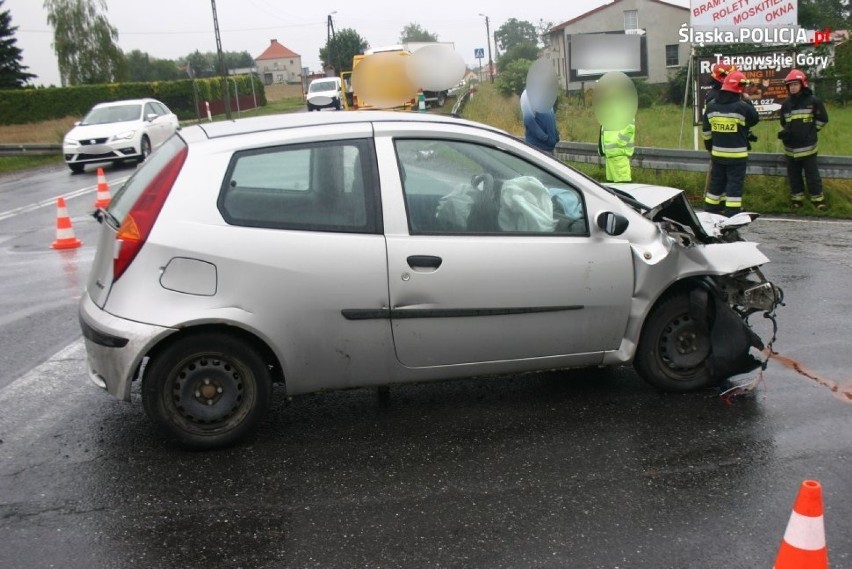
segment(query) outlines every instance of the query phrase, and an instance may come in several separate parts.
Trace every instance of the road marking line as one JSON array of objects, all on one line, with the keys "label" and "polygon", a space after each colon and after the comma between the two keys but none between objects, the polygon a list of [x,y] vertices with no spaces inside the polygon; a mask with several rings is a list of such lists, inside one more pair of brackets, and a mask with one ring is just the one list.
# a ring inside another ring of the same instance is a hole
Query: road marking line
[{"label": "road marking line", "polygon": [[[16,216],[34,211],[38,209],[56,204],[57,197],[51,198],[38,202],[3,212],[0,212],[0,221],[6,220]],[[97,185],[86,187],[60,196],[67,200],[84,195],[97,190]],[[117,185],[126,181],[130,177],[116,179],[111,182]]]}]

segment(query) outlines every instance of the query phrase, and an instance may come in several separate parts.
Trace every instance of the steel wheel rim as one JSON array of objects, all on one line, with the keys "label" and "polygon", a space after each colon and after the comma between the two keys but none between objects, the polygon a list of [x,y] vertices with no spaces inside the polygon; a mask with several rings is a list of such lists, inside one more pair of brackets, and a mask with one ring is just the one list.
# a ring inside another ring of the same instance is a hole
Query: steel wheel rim
[{"label": "steel wheel rim", "polygon": [[182,361],[175,369],[165,393],[165,398],[175,420],[185,425],[188,429],[207,433],[215,431],[227,430],[241,423],[252,409],[256,395],[253,373],[248,367],[221,354],[196,354]]},{"label": "steel wheel rim", "polygon": [[665,369],[675,375],[687,375],[705,362],[711,351],[709,332],[687,313],[683,313],[671,319],[662,330],[659,341],[659,357]]}]

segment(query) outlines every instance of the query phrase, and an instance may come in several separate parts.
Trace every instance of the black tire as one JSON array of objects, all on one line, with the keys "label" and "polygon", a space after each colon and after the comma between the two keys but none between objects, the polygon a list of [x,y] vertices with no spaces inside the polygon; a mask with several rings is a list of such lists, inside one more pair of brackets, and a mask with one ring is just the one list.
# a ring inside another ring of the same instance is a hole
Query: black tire
[{"label": "black tire", "polygon": [[440,92],[437,94],[436,107],[439,108],[443,107],[446,102],[447,96],[446,92]]},{"label": "black tire", "polygon": [[148,157],[151,153],[152,149],[150,141],[147,136],[143,136],[140,143],[140,154],[137,160],[140,164],[144,162]]},{"label": "black tire", "polygon": [[82,164],[75,163],[73,164],[68,164],[68,166],[73,174],[79,174],[84,172],[85,166],[86,165]]},{"label": "black tire", "polygon": [[312,112],[312,111],[316,110],[314,106],[312,104],[308,104],[307,107],[308,112]]},{"label": "black tire", "polygon": [[685,392],[704,388],[714,383],[710,365],[710,357],[712,350],[710,338],[710,323],[696,320],[690,313],[690,302],[688,294],[678,294],[660,302],[649,316],[644,324],[634,360],[634,365],[637,371],[647,382],[664,391],[677,392]]},{"label": "black tire", "polygon": [[231,445],[251,432],[268,409],[271,395],[271,378],[266,364],[256,349],[234,336],[221,333],[204,333],[179,339],[151,359],[143,377],[142,396],[145,412],[168,437],[184,446],[197,449],[209,449]]}]

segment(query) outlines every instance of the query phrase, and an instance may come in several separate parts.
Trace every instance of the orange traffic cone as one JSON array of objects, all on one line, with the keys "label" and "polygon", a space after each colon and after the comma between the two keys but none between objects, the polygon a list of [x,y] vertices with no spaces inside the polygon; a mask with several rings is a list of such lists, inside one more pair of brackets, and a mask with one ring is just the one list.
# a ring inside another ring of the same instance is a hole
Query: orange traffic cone
[{"label": "orange traffic cone", "polygon": [[94,204],[94,208],[105,208],[111,203],[111,199],[107,182],[102,168],[97,168],[97,174],[98,178],[96,200]]},{"label": "orange traffic cone", "polygon": [[806,479],[801,486],[774,565],[774,569],[828,569],[828,559],[824,528],[822,494],[820,482]]},{"label": "orange traffic cone", "polygon": [[83,243],[75,237],[72,225],[71,220],[68,214],[64,198],[60,196],[57,200],[56,238],[51,247],[55,249],[70,249],[80,247]]}]

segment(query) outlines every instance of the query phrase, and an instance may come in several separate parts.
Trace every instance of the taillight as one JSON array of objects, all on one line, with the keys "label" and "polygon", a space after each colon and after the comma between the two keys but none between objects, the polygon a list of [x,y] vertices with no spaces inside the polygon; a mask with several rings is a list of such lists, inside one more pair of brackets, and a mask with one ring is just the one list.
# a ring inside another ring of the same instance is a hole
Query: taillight
[{"label": "taillight", "polygon": [[152,179],[143,191],[121,223],[116,235],[116,239],[119,243],[113,265],[113,282],[119,279],[144,245],[171,189],[184,163],[188,153],[188,149],[185,145]]}]

